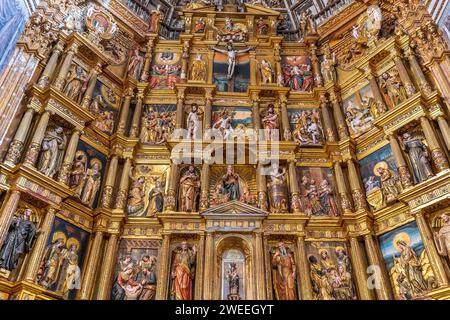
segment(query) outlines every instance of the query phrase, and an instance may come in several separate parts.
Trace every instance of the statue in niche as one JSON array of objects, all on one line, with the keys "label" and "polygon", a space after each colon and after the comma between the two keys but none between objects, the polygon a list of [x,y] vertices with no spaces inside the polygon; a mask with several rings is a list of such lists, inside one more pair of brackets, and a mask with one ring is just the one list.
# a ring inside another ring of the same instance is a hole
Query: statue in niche
[{"label": "statue in niche", "polygon": [[223,199],[224,197],[228,201],[239,200],[245,202],[244,196],[248,193],[248,188],[243,180],[239,175],[235,173],[233,167],[228,164],[226,173],[222,177],[216,187],[216,192],[218,197]]},{"label": "statue in niche", "polygon": [[58,238],[53,240],[53,241],[46,249],[43,260],[42,259],[40,270],[38,274],[38,283],[42,285],[46,288],[48,288],[57,282],[59,275],[60,269],[62,262],[62,258],[65,252],[65,238]]},{"label": "statue in niche", "polygon": [[422,182],[433,176],[432,168],[429,160],[429,156],[427,148],[425,144],[417,137],[413,137],[408,133],[404,133],[402,139],[405,151],[408,155],[411,163],[414,175],[415,181],[418,183]]},{"label": "statue in niche", "polygon": [[87,74],[80,65],[73,64],[68,76],[66,84],[63,91],[66,96],[71,99],[79,103],[80,103],[82,98],[81,91],[82,87],[85,82],[87,78]]},{"label": "statue in niche", "polygon": [[269,24],[264,21],[262,17],[259,17],[257,21],[256,22],[256,31],[257,35],[267,35],[269,31]]},{"label": "statue in niche", "polygon": [[38,232],[36,223],[32,221],[32,209],[26,208],[23,213],[14,215],[13,219],[10,225],[5,239],[0,251],[0,269],[11,271],[17,268],[19,259],[24,255],[31,251]]},{"label": "statue in niche", "polygon": [[297,300],[296,285],[296,267],[294,259],[292,252],[285,246],[284,242],[279,242],[276,249],[272,256],[271,262],[273,269],[273,286],[275,290],[275,295],[277,300]]},{"label": "statue in niche", "polygon": [[195,33],[203,33],[205,30],[205,23],[203,18],[201,16],[195,23],[193,31]]},{"label": "statue in niche", "polygon": [[156,8],[156,9],[151,10],[150,16],[149,27],[149,32],[158,34],[160,26],[160,22],[162,18],[162,13],[160,9],[160,4],[158,4]]},{"label": "statue in niche", "polygon": [[139,300],[154,300],[156,296],[156,287],[157,283],[156,272],[156,265],[157,257],[153,256],[144,255],[141,260],[139,264],[139,269],[140,271],[137,276],[137,282],[142,285],[142,291],[139,297]]},{"label": "statue in niche", "polygon": [[100,187],[101,183],[101,171],[102,165],[101,161],[95,158],[90,161],[91,168],[86,171],[84,179],[85,179],[85,185],[81,197],[81,202],[91,207],[92,207],[98,191]]},{"label": "statue in niche", "polygon": [[100,111],[97,115],[96,120],[95,118],[94,126],[98,128],[101,131],[106,133],[110,135],[113,133],[114,127],[114,112],[110,111]]},{"label": "statue in niche", "polygon": [[306,36],[316,34],[317,32],[316,26],[315,23],[312,18],[312,13],[308,10],[306,11],[302,11],[300,14],[299,22],[301,35],[300,33],[301,40],[300,41],[302,42]]},{"label": "statue in niche", "polygon": [[264,59],[262,59],[259,64],[260,68],[261,80],[261,84],[269,84],[273,83],[273,70],[272,66],[270,62]]},{"label": "statue in niche", "polygon": [[206,79],[206,73],[207,75],[206,67],[206,63],[203,58],[202,55],[198,54],[192,63],[191,75],[191,79],[194,81],[200,81],[204,82]]},{"label": "statue in niche", "polygon": [[180,248],[176,248],[174,251],[174,254],[171,277],[172,278],[171,299],[174,300],[192,300],[193,296],[193,283],[195,275],[196,257],[197,250],[194,244],[190,249],[187,242],[183,241]]},{"label": "statue in niche", "polygon": [[239,289],[240,283],[239,285],[240,278],[236,264],[236,263],[231,262],[229,265],[229,267],[226,274],[226,278],[228,282],[229,292],[228,297],[227,295],[227,300],[240,300],[241,298],[239,294]]},{"label": "statue in niche", "polygon": [[399,104],[407,99],[407,95],[406,90],[403,85],[401,81],[398,77],[398,75],[392,75],[388,72],[384,72],[381,77],[381,81],[380,86],[383,93],[387,102],[392,108]]},{"label": "statue in niche", "polygon": [[275,111],[274,106],[273,104],[269,104],[267,110],[267,112],[265,116],[262,120],[263,125],[264,129],[264,140],[269,141],[274,140],[278,140],[279,136],[278,135],[279,124],[278,123],[278,116],[276,112]]},{"label": "statue in niche", "polygon": [[450,217],[447,213],[443,213],[441,216],[442,221],[442,225],[439,231],[438,232],[434,232],[434,239],[438,253],[441,255],[450,259]]},{"label": "statue in niche", "polygon": [[80,283],[81,271],[78,265],[78,255],[77,253],[78,249],[77,244],[73,243],[75,244],[70,244],[68,250],[67,248],[63,257],[62,269],[65,270],[64,282],[61,290],[64,298],[68,300],[69,293],[71,290],[80,289]]},{"label": "statue in niche", "polygon": [[293,132],[293,136],[294,140],[300,142],[300,144],[311,145],[322,144],[325,140],[321,123],[319,110],[316,109],[312,110],[303,110],[299,112],[293,113],[290,117],[290,122],[295,124],[295,128]]},{"label": "statue in niche", "polygon": [[397,179],[393,171],[389,169],[388,164],[384,161],[380,161],[382,162],[377,163],[374,169],[374,173],[380,177],[381,181],[381,185],[383,195],[387,204],[394,202],[399,194],[398,183]]},{"label": "statue in niche", "polygon": [[383,18],[382,14],[381,9],[378,5],[370,5],[367,9],[366,13],[367,15],[367,19],[365,23],[365,27],[368,38],[368,45],[370,46],[375,45],[379,34],[381,29],[381,25]]},{"label": "statue in niche", "polygon": [[130,55],[129,62],[127,70],[127,75],[136,79],[139,79],[140,73],[142,69],[144,63],[144,59],[140,54],[140,49],[138,45],[135,45],[133,49],[130,51]]},{"label": "statue in niche", "polygon": [[198,111],[198,105],[194,102],[191,107],[191,111],[188,115],[187,120],[187,132],[188,130],[187,137],[189,139],[197,139],[201,138],[201,122],[199,118]]},{"label": "statue in niche", "polygon": [[85,181],[85,175],[87,168],[87,161],[88,159],[86,153],[80,150],[76,152],[74,161],[69,179],[69,186],[72,191],[74,191],[74,195],[79,198],[81,196]]},{"label": "statue in niche", "polygon": [[372,127],[374,119],[371,113],[371,104],[373,104],[373,99],[365,94],[361,99],[361,104],[357,105],[352,99],[348,100],[344,106],[345,110],[346,121],[348,126],[355,134],[364,132]]},{"label": "statue in niche", "polygon": [[190,165],[183,175],[180,180],[180,205],[181,203],[180,211],[185,212],[192,212],[197,210],[198,199],[200,186],[200,178],[196,171],[194,166]]},{"label": "statue in niche", "polygon": [[229,81],[233,78],[235,69],[236,62],[236,58],[238,54],[240,54],[245,53],[249,51],[254,47],[249,47],[245,49],[240,50],[236,50],[233,46],[233,41],[230,40],[227,45],[225,50],[215,47],[211,47],[211,49],[220,53],[227,55],[228,59],[227,60],[228,66],[227,73],[227,77]]},{"label": "statue in niche", "polygon": [[170,108],[160,109],[154,108],[149,108],[144,111],[144,115],[142,121],[140,136],[140,141],[143,143],[153,143],[159,145],[165,143],[169,137],[172,133],[175,127],[175,111],[172,112]]},{"label": "statue in niche", "polygon": [[305,192],[304,197],[305,195],[307,206],[305,212],[308,215],[324,215],[324,209],[320,201],[318,189],[314,179],[310,179],[306,176],[302,176],[302,185],[304,186]]},{"label": "statue in niche", "polygon": [[404,239],[397,239],[395,242],[395,247],[401,252],[399,257],[393,256],[394,263],[394,267],[397,273],[397,282],[401,295],[408,299],[412,298],[414,296],[425,294],[428,289],[428,285],[423,275],[421,262],[412,248]]},{"label": "statue in niche", "polygon": [[62,127],[48,128],[43,139],[41,146],[41,155],[40,160],[37,167],[39,171],[49,178],[53,177],[59,168],[62,162],[63,158],[64,151],[66,144],[66,137],[64,131]]},{"label": "statue in niche", "polygon": [[274,213],[288,212],[288,198],[287,196],[288,192],[286,182],[286,177],[287,173],[285,168],[279,168],[278,164],[274,164],[270,173],[270,181],[268,185],[270,191],[269,195],[270,203],[270,212]]},{"label": "statue in niche", "polygon": [[230,116],[226,110],[223,110],[222,115],[221,113],[221,118],[213,124],[212,128],[217,129],[219,130],[223,139],[225,140],[229,139],[233,137],[234,129],[232,125],[233,119],[233,114]]},{"label": "statue in niche", "polygon": [[338,216],[339,214],[338,207],[335,200],[334,196],[334,192],[333,189],[329,183],[328,180],[324,179],[320,183],[318,191],[319,198],[322,206],[328,214],[330,216]]},{"label": "statue in niche", "polygon": [[156,267],[157,257],[144,254],[138,264],[134,262],[131,256],[126,256],[125,259],[120,261],[120,271],[115,280],[111,293],[111,300],[154,300],[156,295],[156,286],[157,282]]},{"label": "statue in niche", "polygon": [[128,196],[127,210],[128,216],[142,216],[144,212],[145,182],[145,177],[141,176],[133,177],[130,172],[131,185]]},{"label": "statue in niche", "polygon": [[336,57],[334,52],[332,53],[328,44],[325,47],[325,51],[323,56],[323,60],[321,63],[321,72],[325,83],[331,82],[335,82],[337,78],[336,75],[336,71],[335,67],[337,63]]},{"label": "statue in niche", "polygon": [[163,211],[164,201],[164,188],[163,184],[159,178],[157,178],[155,182],[155,187],[150,190],[149,197],[149,203],[144,215],[147,216],[153,217],[157,213],[159,213]]},{"label": "statue in niche", "polygon": [[244,42],[247,38],[247,34],[248,30],[246,25],[242,23],[235,23],[231,18],[227,17],[225,19],[225,24],[223,28],[219,29],[213,25],[212,27],[217,31],[216,40],[220,42],[230,42],[234,41],[239,42]]}]

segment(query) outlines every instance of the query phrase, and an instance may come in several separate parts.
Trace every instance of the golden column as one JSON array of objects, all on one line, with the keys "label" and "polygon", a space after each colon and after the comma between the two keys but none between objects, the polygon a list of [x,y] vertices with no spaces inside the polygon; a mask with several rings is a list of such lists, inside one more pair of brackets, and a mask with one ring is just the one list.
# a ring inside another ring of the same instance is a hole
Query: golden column
[{"label": "golden column", "polygon": [[444,170],[449,168],[449,164],[446,157],[441,148],[439,142],[431,125],[427,117],[423,116],[420,119],[420,123],[425,137],[428,143],[431,153],[431,157],[435,166],[440,172]]},{"label": "golden column", "polygon": [[177,103],[176,116],[176,120],[175,125],[177,129],[179,129],[183,127],[184,109],[185,89],[185,87],[178,87],[177,90]]},{"label": "golden column", "polygon": [[19,162],[23,152],[25,140],[26,140],[31,124],[33,117],[35,111],[34,108],[28,105],[27,110],[24,114],[18,128],[12,141],[9,147],[7,154],[5,158],[5,163],[14,166]]},{"label": "golden column", "polygon": [[84,275],[81,286],[79,297],[80,300],[87,300],[91,298],[91,294],[94,284],[95,274],[97,269],[98,263],[101,253],[100,251],[103,239],[103,231],[96,231],[95,234],[89,255],[89,259],[87,264],[85,267]]},{"label": "golden column", "polygon": [[167,300],[167,292],[169,275],[171,274],[170,265],[170,258],[169,260],[170,252],[170,234],[163,233],[162,236],[163,239],[161,249],[159,275],[157,279],[157,291],[155,299],[158,300]]},{"label": "golden column", "polygon": [[250,86],[255,86],[257,85],[256,76],[258,68],[258,62],[256,59],[256,54],[255,50],[251,50],[249,53],[250,59]]},{"label": "golden column", "polygon": [[141,117],[143,103],[144,95],[144,91],[140,89],[138,92],[137,96],[137,100],[133,115],[131,126],[129,134],[130,138],[137,138],[139,134],[139,128]]},{"label": "golden column", "polygon": [[312,293],[312,289],[310,275],[308,260],[305,248],[305,237],[301,235],[297,235],[297,243],[298,263],[297,261],[298,268],[297,272],[299,273],[300,283],[300,295],[302,300],[313,300]]},{"label": "golden column", "polygon": [[58,176],[58,182],[65,183],[63,184],[68,184],[69,178],[78,144],[81,132],[79,130],[75,129],[70,138],[64,157]]},{"label": "golden column", "polygon": [[213,298],[212,295],[213,272],[215,264],[214,261],[213,232],[206,232],[205,251],[204,267],[203,290],[203,300],[210,300]]},{"label": "golden column", "polygon": [[205,248],[205,236],[202,232],[199,236],[199,242],[197,248],[197,263],[195,277],[195,282],[196,280],[195,286],[194,299],[197,300],[201,300],[202,298],[203,282],[204,264]]},{"label": "golden column", "polygon": [[207,61],[205,61],[207,66],[207,84],[213,84],[213,79],[214,63],[214,56],[215,52],[212,50],[210,50],[207,54]]},{"label": "golden column", "polygon": [[450,151],[450,128],[448,123],[445,117],[441,115],[440,114],[437,118],[437,121],[442,134],[442,135],[448,150],[449,149]]},{"label": "golden column", "polygon": [[294,214],[295,213],[299,213],[301,212],[300,199],[300,195],[298,183],[297,178],[296,166],[294,161],[289,161],[288,167],[289,173],[289,184],[291,195],[291,206]]},{"label": "golden column", "polygon": [[267,184],[265,172],[264,173],[265,169],[261,162],[258,162],[257,169],[257,178],[258,200],[258,206],[261,210],[265,210],[266,212],[269,208],[268,205]]},{"label": "golden column", "polygon": [[388,137],[390,144],[394,157],[402,186],[404,189],[408,189],[412,186],[411,175],[408,167],[406,162],[404,158],[399,144],[397,138],[393,135],[396,133],[389,133]]},{"label": "golden column", "polygon": [[78,44],[74,43],[72,43],[68,49],[63,62],[61,66],[58,74],[54,82],[55,88],[61,91],[63,90],[67,76],[69,72],[74,56],[76,53],[78,49]]},{"label": "golden column", "polygon": [[125,135],[125,132],[127,124],[131,100],[133,93],[133,88],[129,87],[128,89],[127,87],[121,110],[120,111],[120,116],[117,130],[117,134],[124,135]]},{"label": "golden column", "polygon": [[39,227],[40,231],[38,235],[30,256],[28,260],[26,270],[24,274],[24,280],[34,282],[38,271],[40,263],[45,251],[46,245],[52,229],[55,216],[56,212],[56,208],[52,207],[49,207],[45,215],[44,219],[42,223]]},{"label": "golden column", "polygon": [[81,103],[81,107],[85,108],[86,109],[88,108],[91,102],[96,84],[97,83],[98,75],[102,73],[102,68],[101,64],[96,64],[92,69],[91,71],[90,71],[88,84]]},{"label": "golden column", "polygon": [[108,171],[102,196],[101,204],[103,208],[111,208],[112,202],[113,188],[115,184],[116,174],[117,174],[118,160],[118,155],[114,154],[113,154],[110,161]]},{"label": "golden column", "polygon": [[188,73],[188,61],[190,49],[190,43],[189,39],[185,39],[183,42],[182,56],[182,66],[180,75],[180,79],[182,82],[186,82]]},{"label": "golden column", "polygon": [[146,47],[146,51],[144,65],[141,76],[141,81],[145,83],[148,79],[150,74],[150,69],[153,53],[153,49],[155,37],[150,37],[150,38],[147,43]]},{"label": "golden column", "polygon": [[176,209],[176,196],[177,184],[178,170],[178,166],[176,163],[172,163],[171,165],[169,177],[169,182],[167,194],[166,198],[164,200],[165,210],[171,211],[175,211]]},{"label": "golden column", "polygon": [[205,105],[203,122],[204,124],[203,126],[204,130],[211,129],[212,108],[212,90],[214,90],[210,88],[206,88],[205,91]]},{"label": "golden column", "polygon": [[126,157],[123,167],[122,173],[119,186],[119,189],[116,196],[115,207],[117,209],[124,209],[126,204],[127,197],[129,186],[129,178],[131,166],[131,161],[130,157]]},{"label": "golden column", "polygon": [[49,84],[50,83],[55,71],[58,60],[62,52],[63,52],[64,44],[62,41],[58,41],[56,45],[54,47],[52,51],[52,53],[48,61],[47,62],[46,66],[40,77],[38,81],[37,86],[41,88],[46,88]]},{"label": "golden column", "polygon": [[0,248],[7,233],[9,229],[13,216],[17,209],[21,195],[21,192],[18,190],[11,190],[8,195],[7,199],[2,207],[2,211],[0,217]]},{"label": "golden column", "polygon": [[351,263],[352,261],[353,271],[354,271],[359,294],[359,298],[362,300],[375,300],[374,292],[368,288],[367,281],[367,273],[366,275],[367,265],[363,252],[358,240],[356,236],[350,236],[350,253],[352,258]]},{"label": "golden column", "polygon": [[47,109],[41,115],[36,129],[32,138],[26,154],[24,163],[34,167],[38,157],[41,146],[42,141],[44,137],[50,117],[50,113]]},{"label": "golden column", "polygon": [[258,91],[254,91],[251,96],[252,102],[252,114],[253,126],[256,131],[257,129],[258,138],[259,136],[259,130],[261,127],[261,123],[259,105],[260,100],[259,97],[259,93]]},{"label": "golden column", "polygon": [[427,96],[431,95],[432,91],[432,89],[421,68],[418,62],[415,54],[412,50],[411,48],[408,48],[405,53],[407,59],[408,59],[410,67],[417,84],[419,85],[419,88],[424,95]]},{"label": "golden column", "polygon": [[200,210],[204,210],[208,208],[209,206],[209,184],[210,166],[208,163],[204,162],[202,166],[201,179],[201,185],[200,206]]},{"label": "golden column", "polygon": [[279,98],[281,113],[281,119],[283,131],[283,136],[284,140],[288,141],[292,139],[291,135],[290,126],[287,108],[287,100],[286,93],[284,92],[279,92]]},{"label": "golden column", "polygon": [[344,213],[351,213],[353,208],[352,209],[352,204],[350,200],[348,191],[341,165],[339,161],[335,161],[334,166],[335,176],[337,184],[337,188],[341,202],[341,206],[344,210]]},{"label": "golden column", "polygon": [[322,76],[320,70],[320,66],[319,61],[317,55],[317,47],[315,43],[311,43],[310,45],[311,59],[312,72],[313,74],[315,86],[319,87],[323,85],[323,81]]},{"label": "golden column", "polygon": [[283,73],[281,65],[281,53],[280,55],[281,50],[281,46],[279,42],[277,41],[276,43],[275,40],[273,45],[274,51],[275,71],[275,77],[276,75],[275,82],[280,86],[284,85],[283,84]]},{"label": "golden column", "polygon": [[256,300],[264,300],[267,298],[266,295],[265,276],[264,269],[264,255],[263,246],[262,231],[255,231],[254,236],[255,234],[255,256],[256,262],[255,266],[256,278]]},{"label": "golden column", "polygon": [[369,233],[364,236],[365,243],[368,260],[370,265],[376,268],[378,267],[379,272],[374,274],[376,278],[377,284],[379,284],[379,288],[375,288],[378,300],[392,300],[393,298],[391,290],[389,283],[389,280],[386,275],[387,275],[383,262],[380,256],[379,250],[374,240],[372,235]]},{"label": "golden column", "polygon": [[104,257],[104,261],[102,265],[102,270],[101,270],[99,283],[97,295],[97,300],[106,300],[110,297],[111,283],[114,269],[115,261],[115,257],[117,252],[118,246],[117,247],[118,241],[118,234],[111,234],[107,243],[106,250]]},{"label": "golden column", "polygon": [[368,209],[365,195],[362,189],[359,177],[360,177],[357,170],[353,159],[348,159],[347,162],[348,172],[351,191],[352,196],[354,205],[356,210],[366,210]]},{"label": "golden column", "polygon": [[408,98],[416,93],[416,90],[412,82],[405,66],[399,52],[398,53],[398,49],[394,49],[391,53],[393,59],[396,67],[399,73],[400,78],[404,85]]},{"label": "golden column", "polygon": [[446,286],[449,284],[441,258],[435,246],[433,234],[432,234],[424,217],[422,212],[415,213],[415,218],[423,241],[426,252],[430,261],[431,266],[439,287]]},{"label": "golden column", "polygon": [[348,130],[346,125],[344,116],[338,99],[336,93],[332,92],[330,95],[331,103],[332,101],[333,113],[338,133],[340,140],[348,139],[349,135]]},{"label": "golden column", "polygon": [[328,142],[335,142],[337,141],[337,137],[335,132],[335,128],[332,117],[328,108],[328,101],[325,95],[321,93],[320,98],[320,105],[323,118],[326,135],[326,138]]}]

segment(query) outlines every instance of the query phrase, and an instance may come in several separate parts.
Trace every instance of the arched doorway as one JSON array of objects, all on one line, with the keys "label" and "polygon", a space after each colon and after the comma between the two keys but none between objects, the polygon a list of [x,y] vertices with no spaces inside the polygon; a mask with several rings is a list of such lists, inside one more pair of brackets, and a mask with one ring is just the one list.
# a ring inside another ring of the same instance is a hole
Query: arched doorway
[{"label": "arched doorway", "polygon": [[233,300],[254,299],[254,284],[253,259],[253,252],[251,242],[242,235],[224,235],[218,242],[216,248],[216,266],[215,271],[213,295],[214,299],[229,300]]}]

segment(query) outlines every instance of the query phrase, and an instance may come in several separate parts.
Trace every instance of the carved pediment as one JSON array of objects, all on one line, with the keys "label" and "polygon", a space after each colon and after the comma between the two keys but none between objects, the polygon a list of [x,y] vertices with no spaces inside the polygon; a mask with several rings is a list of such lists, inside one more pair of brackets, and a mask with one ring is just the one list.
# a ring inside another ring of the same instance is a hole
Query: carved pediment
[{"label": "carved pediment", "polygon": [[264,7],[260,5],[257,5],[245,4],[246,9],[246,13],[250,14],[261,15],[279,16],[280,14],[281,13],[277,11],[269,8],[268,7]]},{"label": "carved pediment", "polygon": [[201,214],[206,217],[211,216],[221,216],[225,215],[230,216],[243,215],[247,216],[258,217],[258,216],[263,217],[267,216],[268,212],[247,204],[236,200],[235,200],[204,210]]}]

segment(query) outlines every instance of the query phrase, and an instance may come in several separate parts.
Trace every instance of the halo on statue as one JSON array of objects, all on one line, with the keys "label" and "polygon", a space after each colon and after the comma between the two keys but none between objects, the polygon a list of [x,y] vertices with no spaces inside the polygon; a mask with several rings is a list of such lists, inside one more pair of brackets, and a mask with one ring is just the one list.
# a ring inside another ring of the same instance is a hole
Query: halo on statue
[{"label": "halo on statue", "polygon": [[73,246],[74,245],[76,249],[74,250],[77,251],[78,251],[80,247],[80,245],[79,240],[73,237],[72,237],[68,239],[66,243],[66,247],[70,249],[72,245]]},{"label": "halo on statue", "polygon": [[387,163],[388,162],[382,161],[379,162],[374,166],[373,171],[374,175],[378,176],[379,178],[380,174],[378,171],[379,168],[388,169],[389,169],[389,167]]},{"label": "halo on statue", "polygon": [[67,238],[67,237],[64,232],[60,231],[57,231],[53,233],[52,242],[54,242],[58,240],[62,240],[63,243],[66,244]]},{"label": "halo on statue", "polygon": [[327,249],[322,248],[318,250],[319,255],[323,255],[321,254],[324,253],[324,252],[328,254],[326,255],[329,255],[329,253]]},{"label": "halo on statue", "polygon": [[401,251],[399,245],[398,246],[398,241],[402,241],[405,242],[407,246],[410,246],[411,243],[411,239],[409,235],[405,232],[400,232],[394,237],[393,241],[393,245],[395,249],[399,252]]},{"label": "halo on statue", "polygon": [[336,246],[335,248],[335,252],[341,251],[345,251],[345,248],[341,246]]},{"label": "halo on statue", "polygon": [[97,163],[99,167],[98,171],[99,170],[103,169],[102,168],[102,163],[99,159],[95,158],[91,159],[90,163],[91,167],[95,166],[93,165]]}]

